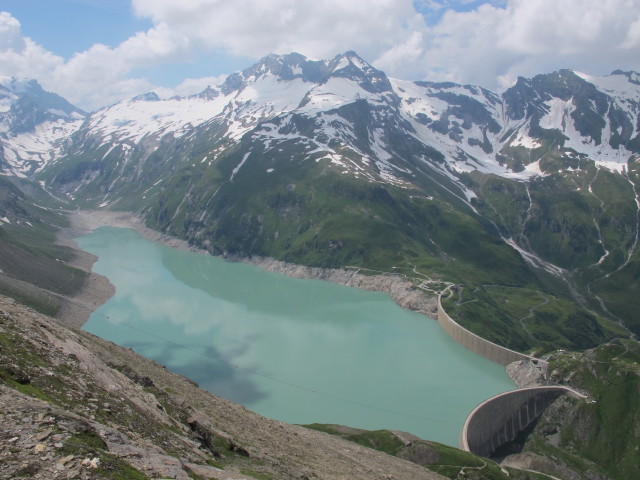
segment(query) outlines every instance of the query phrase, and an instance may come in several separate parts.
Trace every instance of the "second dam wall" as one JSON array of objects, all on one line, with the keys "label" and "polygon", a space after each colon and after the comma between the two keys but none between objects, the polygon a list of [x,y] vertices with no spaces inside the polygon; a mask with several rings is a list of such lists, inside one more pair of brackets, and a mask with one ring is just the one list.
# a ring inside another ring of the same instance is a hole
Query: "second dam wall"
[{"label": "second dam wall", "polygon": [[500,394],[484,402],[474,409],[465,422],[458,445],[462,449],[486,457],[492,456],[500,446],[515,439],[520,432],[540,417],[547,407],[560,395],[567,394],[576,398],[585,398],[582,394],[570,388],[563,386],[547,386],[521,389]]},{"label": "second dam wall", "polygon": [[489,341],[471,332],[454,321],[442,307],[441,297],[438,297],[438,321],[441,327],[455,340],[463,346],[487,359],[504,366],[515,361],[524,360],[530,361],[542,368],[546,368],[546,362],[519,352],[512,350]]}]

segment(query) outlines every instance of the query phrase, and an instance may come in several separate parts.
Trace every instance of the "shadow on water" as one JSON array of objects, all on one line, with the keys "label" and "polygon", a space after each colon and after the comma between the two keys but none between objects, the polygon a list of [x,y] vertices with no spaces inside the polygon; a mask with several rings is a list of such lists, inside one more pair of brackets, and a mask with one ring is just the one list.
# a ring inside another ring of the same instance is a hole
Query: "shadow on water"
[{"label": "shadow on water", "polygon": [[254,374],[249,369],[236,367],[233,359],[234,355],[224,355],[213,346],[201,347],[190,347],[186,351],[174,345],[160,345],[156,342],[149,342],[136,340],[127,342],[126,345],[142,355],[152,359],[162,365],[170,365],[171,371],[189,378],[197,383],[203,389],[237,403],[245,404],[266,399],[268,395],[258,387],[257,383],[251,378]]},{"label": "shadow on water", "polygon": [[394,428],[453,445],[457,443],[458,432],[467,413],[481,401],[514,386],[502,368],[469,352],[445,335],[436,322],[396,306],[388,295],[358,290],[318,280],[298,280],[250,266],[187,252],[181,252],[149,242],[131,230],[105,228],[78,239],[79,246],[99,256],[94,269],[109,278],[116,287],[116,295],[93,315],[85,327],[89,332],[128,347],[197,382],[201,387],[269,417],[293,423],[342,423],[362,428]]}]

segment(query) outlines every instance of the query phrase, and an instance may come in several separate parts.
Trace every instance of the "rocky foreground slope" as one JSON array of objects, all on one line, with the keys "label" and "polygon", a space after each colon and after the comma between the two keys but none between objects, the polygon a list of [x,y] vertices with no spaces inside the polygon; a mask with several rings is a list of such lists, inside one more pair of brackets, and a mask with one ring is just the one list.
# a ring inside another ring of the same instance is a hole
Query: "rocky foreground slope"
[{"label": "rocky foreground slope", "polygon": [[0,296],[0,471],[0,479],[28,478],[41,479],[354,479],[516,479],[523,480],[549,478],[544,475],[498,465],[494,462],[450,447],[423,440],[406,433],[383,430],[372,432],[334,425],[296,426],[268,419],[202,390],[194,383],[137,354],[81,330],[71,329],[4,296]]},{"label": "rocky foreground slope", "polygon": [[204,391],[185,378],[171,373],[153,362],[82,331],[71,330],[6,298],[0,297],[0,443],[3,447],[0,457],[0,478],[174,478],[241,479],[245,478],[406,479],[436,479],[442,477],[418,465],[312,430],[267,419]]}]

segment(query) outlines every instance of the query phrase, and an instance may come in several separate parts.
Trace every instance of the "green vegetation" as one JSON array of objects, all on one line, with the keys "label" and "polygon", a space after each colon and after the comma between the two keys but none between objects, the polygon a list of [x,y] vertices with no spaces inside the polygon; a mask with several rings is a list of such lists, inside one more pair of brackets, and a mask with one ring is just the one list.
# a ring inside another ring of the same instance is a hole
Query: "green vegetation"
[{"label": "green vegetation", "polygon": [[258,480],[272,480],[273,478],[272,474],[263,473],[253,470],[245,468],[241,468],[239,472],[245,475],[249,476]]},{"label": "green vegetation", "polygon": [[45,315],[54,316],[58,313],[63,303],[54,295],[30,284],[8,276],[0,275],[0,293],[4,295],[12,298],[22,304],[27,305]]},{"label": "green vegetation", "polygon": [[332,425],[318,424],[305,425],[308,428],[340,436],[353,442],[388,454],[394,456],[398,455],[405,447],[405,443],[398,436],[387,430],[368,431],[353,429],[346,427]]},{"label": "green vegetation", "polygon": [[[14,298],[45,314],[55,315],[63,305],[57,295],[73,295],[82,285],[86,275],[84,271],[67,265],[73,254],[71,249],[56,244],[55,235],[56,230],[67,225],[67,220],[62,213],[34,205],[33,200],[6,179],[0,177],[0,217],[6,217],[10,223],[0,222],[0,293]],[[27,185],[28,190],[33,191],[33,185]],[[46,196],[42,193],[38,193],[41,198]],[[49,204],[55,203],[50,199]]]},{"label": "green vegetation", "polygon": [[[479,283],[487,282],[496,271],[509,284],[518,285],[536,281],[515,251],[495,238],[491,226],[484,224],[469,212],[435,197],[427,197],[418,190],[362,181],[322,162],[302,158],[288,161],[273,153],[252,154],[230,182],[225,180],[245,156],[241,152],[231,152],[203,174],[188,163],[163,183],[164,196],[145,211],[149,226],[188,240],[193,244],[217,254],[264,255],[294,263],[325,267],[356,266],[381,271],[391,271],[395,268],[413,269],[456,280],[471,279]],[[264,174],[267,166],[279,171],[279,175]],[[253,155],[262,155],[259,161],[252,161]]]},{"label": "green vegetation", "polygon": [[581,354],[573,353],[558,354],[551,360],[550,369],[554,380],[563,381],[570,378],[571,384],[590,393],[588,402],[565,400],[545,415],[525,444],[525,451],[532,451],[560,461],[582,475],[592,470],[618,480],[636,479],[638,475],[640,435],[637,427],[640,423],[640,405],[637,400],[640,395],[640,344],[632,340],[622,340],[606,344]]},{"label": "green vegetation", "polygon": [[64,455],[72,455],[87,458],[98,458],[97,468],[95,470],[95,477],[116,480],[143,480],[147,478],[146,476],[118,457],[112,454],[108,453],[108,448],[106,444],[95,431],[88,428],[85,431],[75,434],[65,442],[60,452]]},{"label": "green vegetation", "polygon": [[451,479],[496,480],[518,479],[523,480],[546,479],[550,477],[518,470],[508,469],[504,471],[499,465],[490,460],[449,446],[412,437],[410,441],[404,440],[397,434],[388,430],[369,431],[337,425],[319,424],[311,424],[304,427],[340,437],[366,447],[374,449],[419,464],[432,471]]},{"label": "green vegetation", "polygon": [[[558,150],[555,155],[546,157],[546,170],[554,173],[534,179],[526,184],[495,176],[472,173],[465,177],[466,184],[478,194],[477,208],[498,226],[502,235],[545,261],[566,269],[562,277],[553,276],[542,269],[533,269],[539,281],[526,287],[529,294],[534,289],[557,298],[555,307],[537,308],[534,315],[524,320],[521,312],[510,312],[504,301],[474,281],[462,281],[485,305],[466,305],[460,309],[461,323],[481,335],[488,335],[500,344],[506,340],[511,348],[534,348],[538,340],[544,348],[590,348],[615,336],[628,336],[628,332],[615,326],[621,321],[634,333],[640,332],[640,322],[634,312],[638,304],[633,300],[640,292],[640,276],[636,275],[640,261],[638,249],[631,251],[636,238],[638,223],[633,181],[637,186],[636,163],[630,163],[628,176],[596,168],[592,162],[571,152]],[[498,327],[519,330],[512,332],[501,332]],[[527,309],[532,307],[531,302],[521,302]]]},{"label": "green vegetation", "polygon": [[470,289],[461,285],[450,297],[443,299],[443,308],[460,324],[483,337],[498,344],[520,351],[534,351],[538,354],[558,349],[582,350],[596,346],[618,336],[624,336],[626,332],[611,322],[566,299],[546,293],[534,288],[515,288],[492,285],[487,285]]}]

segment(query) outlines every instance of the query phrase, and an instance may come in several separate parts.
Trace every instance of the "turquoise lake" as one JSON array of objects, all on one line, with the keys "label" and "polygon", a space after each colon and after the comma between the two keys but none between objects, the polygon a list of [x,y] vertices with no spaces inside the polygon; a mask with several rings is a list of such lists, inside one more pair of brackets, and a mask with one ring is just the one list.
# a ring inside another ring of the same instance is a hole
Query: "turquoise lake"
[{"label": "turquoise lake", "polygon": [[133,230],[103,227],[76,240],[81,248],[100,257],[93,270],[107,277],[116,286],[116,294],[92,314],[84,329],[133,350],[197,382],[201,387],[271,418],[291,423],[333,423],[368,429],[390,429],[406,431],[421,437],[455,446],[465,417],[478,403],[496,394],[515,388],[503,368],[461,347],[444,333],[435,320],[401,309],[386,294],[364,291],[318,280],[301,280],[204,255],[176,250],[148,241]]}]

